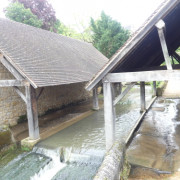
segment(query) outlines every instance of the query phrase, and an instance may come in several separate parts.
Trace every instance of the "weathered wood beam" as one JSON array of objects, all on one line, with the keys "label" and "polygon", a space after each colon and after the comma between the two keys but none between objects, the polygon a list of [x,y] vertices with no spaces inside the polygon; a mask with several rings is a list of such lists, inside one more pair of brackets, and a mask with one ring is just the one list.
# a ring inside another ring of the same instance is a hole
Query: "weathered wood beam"
[{"label": "weathered wood beam", "polygon": [[104,111],[105,127],[106,144],[106,149],[109,150],[112,146],[115,140],[115,121],[114,116],[113,101],[112,90],[111,83],[110,83],[106,81],[104,81],[103,84],[104,101]]},{"label": "weathered wood beam", "polygon": [[22,75],[7,61],[1,53],[0,56],[0,62],[6,67],[9,72],[11,72],[11,73],[15,78],[19,80],[23,80],[24,79]]},{"label": "weathered wood beam", "polygon": [[39,133],[38,116],[37,105],[36,96],[36,92],[34,88],[30,85],[29,86],[25,86],[26,91],[27,107],[28,126],[29,130],[29,137],[34,140],[39,139],[40,135],[39,137]]},{"label": "weathered wood beam", "polygon": [[153,81],[153,96],[157,96],[157,90],[156,85],[156,81]]},{"label": "weathered wood beam", "polygon": [[18,86],[24,86],[24,81],[18,80],[0,80],[0,87],[5,87]]},{"label": "weathered wood beam", "polygon": [[171,54],[173,55],[172,56],[180,63],[180,56],[175,52]]},{"label": "weathered wood beam", "polygon": [[168,70],[172,70],[172,67],[170,57],[168,51],[166,42],[165,38],[164,33],[165,24],[163,20],[161,20],[156,24],[156,28],[157,26],[159,36],[162,49],[164,57],[166,64]]},{"label": "weathered wood beam", "polygon": [[145,82],[140,82],[140,92],[141,106],[141,112],[144,112],[146,109],[145,94]]},{"label": "weathered wood beam", "polygon": [[[138,68],[129,70],[129,72],[135,72],[142,71],[146,71],[161,70],[167,70],[167,66],[153,66],[155,67],[150,67]],[[180,69],[180,64],[176,64],[172,65],[173,70],[178,69]]]},{"label": "weathered wood beam", "polygon": [[143,81],[147,82],[156,81],[180,80],[180,70],[162,70],[160,71],[149,71],[135,72],[117,73],[109,73],[106,77],[107,80],[112,83],[121,82],[134,82]]},{"label": "weathered wood beam", "polygon": [[43,89],[42,87],[39,93],[36,98],[37,100],[38,101],[44,90],[44,86]]},{"label": "weathered wood beam", "polygon": [[20,90],[18,87],[15,86],[13,87],[16,92],[23,100],[27,105],[27,100],[25,96]]},{"label": "weathered wood beam", "polygon": [[98,96],[98,93],[97,88],[96,86],[93,90],[93,110],[99,110]]},{"label": "weathered wood beam", "polygon": [[157,98],[157,96],[155,96],[151,101],[147,107],[146,111],[143,112],[140,117],[136,122],[128,136],[125,142],[127,146],[129,145],[131,140],[133,139],[134,135],[134,134],[138,129],[139,128],[141,123],[142,123],[144,117],[151,107],[153,103],[154,103]]},{"label": "weathered wood beam", "polygon": [[135,84],[136,83],[130,83],[132,84],[128,85],[126,89],[118,96],[116,98],[113,102],[114,107],[126,94],[127,94]]}]

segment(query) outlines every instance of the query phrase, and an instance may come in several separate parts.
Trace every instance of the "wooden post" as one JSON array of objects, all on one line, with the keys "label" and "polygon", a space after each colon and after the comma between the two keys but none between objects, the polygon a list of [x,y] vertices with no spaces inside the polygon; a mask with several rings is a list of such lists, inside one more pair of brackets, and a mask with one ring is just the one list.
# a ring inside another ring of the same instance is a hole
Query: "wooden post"
[{"label": "wooden post", "polygon": [[146,109],[145,96],[145,82],[140,82],[140,92],[141,106],[141,112],[145,111]]},{"label": "wooden post", "polygon": [[106,144],[106,149],[109,150],[112,146],[115,141],[115,121],[114,116],[113,101],[112,92],[111,83],[110,83],[105,80],[103,83],[104,102],[104,111],[105,127]]},{"label": "wooden post", "polygon": [[115,97],[121,94],[122,88],[122,87],[121,83],[114,83],[114,87]]},{"label": "wooden post", "polygon": [[163,20],[161,20],[156,24],[156,28],[157,26],[159,36],[162,49],[164,57],[166,64],[168,70],[172,70],[172,67],[170,57],[168,51],[166,42],[165,38],[164,33],[165,24]]},{"label": "wooden post", "polygon": [[36,92],[34,88],[30,85],[26,86],[25,85],[26,91],[27,107],[28,126],[29,130],[29,137],[34,140],[39,139],[40,135],[39,137],[39,131],[38,118],[37,105],[36,96]]},{"label": "wooden post", "polygon": [[97,88],[94,88],[93,91],[93,110],[99,110],[98,96]]},{"label": "wooden post", "polygon": [[157,96],[156,81],[153,81],[153,96]]}]

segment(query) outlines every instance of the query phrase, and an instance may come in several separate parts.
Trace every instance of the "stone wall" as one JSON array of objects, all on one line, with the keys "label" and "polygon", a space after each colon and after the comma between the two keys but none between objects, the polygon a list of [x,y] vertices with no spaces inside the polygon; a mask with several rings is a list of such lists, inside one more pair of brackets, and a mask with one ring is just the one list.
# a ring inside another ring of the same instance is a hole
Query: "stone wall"
[{"label": "stone wall", "polygon": [[[90,97],[90,93],[88,92],[84,89],[85,83],[74,83],[76,84],[63,85],[59,86],[45,87],[43,92],[38,102],[38,112],[40,115],[42,114],[49,109],[55,108],[59,108],[63,105],[67,105],[71,103],[76,102],[87,99]],[[0,90],[0,126],[3,125],[10,125],[12,126],[16,124],[19,117],[20,116],[26,114],[26,106],[24,102],[17,94],[12,87],[1,87]],[[14,78],[5,67],[1,64],[0,65],[0,80],[9,79],[14,79]],[[38,95],[40,88],[36,90]],[[23,93],[24,92],[24,88],[22,88]]]}]

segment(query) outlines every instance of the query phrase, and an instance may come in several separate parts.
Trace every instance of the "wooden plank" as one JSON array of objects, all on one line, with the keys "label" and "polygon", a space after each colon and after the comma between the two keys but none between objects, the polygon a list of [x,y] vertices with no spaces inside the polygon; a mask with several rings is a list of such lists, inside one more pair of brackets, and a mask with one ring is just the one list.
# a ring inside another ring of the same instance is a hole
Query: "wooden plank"
[{"label": "wooden plank", "polygon": [[18,87],[15,86],[13,87],[16,92],[23,100],[27,105],[27,101],[25,96],[20,90]]},{"label": "wooden plank", "polygon": [[115,140],[115,121],[114,116],[113,103],[112,98],[113,100],[112,94],[111,83],[107,82],[103,82],[103,86],[104,100],[104,111],[105,127],[106,144],[106,149],[109,150],[112,146]]},{"label": "wooden plank", "polygon": [[19,80],[0,80],[0,87],[5,87],[18,86],[24,86],[24,83],[26,82]]},{"label": "wooden plank", "polygon": [[166,64],[168,70],[172,70],[171,60],[169,55],[166,42],[164,34],[164,30],[163,29],[165,28],[165,24],[164,21],[160,20],[156,25],[156,28],[157,26],[159,36],[162,49],[164,57]]},{"label": "wooden plank", "polygon": [[23,80],[24,79],[22,75],[7,61],[3,56],[1,53],[0,57],[0,61],[6,68],[10,73],[11,71],[11,73],[15,78],[19,80]]},{"label": "wooden plank", "polygon": [[29,86],[25,86],[26,91],[27,107],[28,126],[29,130],[29,137],[34,140],[37,139],[39,139],[40,135],[39,137],[39,133],[38,116],[37,105],[36,96],[36,92],[34,88],[30,85]]},{"label": "wooden plank", "polygon": [[175,52],[171,54],[173,55],[172,56],[180,63],[180,56]]},{"label": "wooden plank", "polygon": [[44,86],[43,89],[42,87],[39,93],[36,98],[37,100],[38,101],[40,97],[44,90]]},{"label": "wooden plank", "polygon": [[149,71],[135,72],[117,73],[109,73],[106,77],[107,80],[112,83],[121,82],[134,82],[143,81],[147,82],[156,81],[180,80],[180,70],[161,70],[159,71]]},{"label": "wooden plank", "polygon": [[141,112],[145,111],[146,109],[145,95],[145,82],[140,82],[140,92],[141,106]]},{"label": "wooden plank", "polygon": [[114,107],[126,94],[127,94],[135,84],[136,83],[130,83],[132,84],[128,85],[126,89],[118,96],[116,98],[113,102]]},{"label": "wooden plank", "polygon": [[166,5],[161,8],[156,16],[153,16],[147,25],[140,30],[121,50],[118,54],[116,54],[110,62],[94,77],[89,83],[86,87],[87,90],[90,90],[97,85],[98,82],[100,81],[121,62],[137,47],[137,45],[141,43],[149,32],[154,28],[155,23],[156,23],[161,19],[178,4],[177,0],[172,0],[168,2],[167,1]]},{"label": "wooden plank", "polygon": [[135,132],[136,132],[142,121],[146,113],[148,112],[152,105],[155,101],[157,98],[157,96],[155,96],[151,101],[148,106],[146,110],[142,113],[140,117],[137,121],[135,125],[133,127],[127,138],[125,142],[127,145],[130,143],[131,139],[133,139],[133,136]]},{"label": "wooden plank", "polygon": [[[153,66],[155,67],[150,67],[138,68],[129,70],[128,72],[132,72],[145,71],[161,70],[167,70],[167,66]],[[172,65],[173,70],[178,69],[180,69],[180,64],[176,64]]]},{"label": "wooden plank", "polygon": [[99,110],[98,96],[97,87],[93,89],[93,110]]},{"label": "wooden plank", "polygon": [[153,81],[153,96],[157,96],[156,81]]}]

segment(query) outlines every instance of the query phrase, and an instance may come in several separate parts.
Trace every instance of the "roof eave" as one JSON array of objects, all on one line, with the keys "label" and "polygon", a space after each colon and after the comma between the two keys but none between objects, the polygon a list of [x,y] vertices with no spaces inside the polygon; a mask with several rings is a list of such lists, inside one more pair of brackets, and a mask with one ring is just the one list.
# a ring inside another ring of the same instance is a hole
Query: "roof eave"
[{"label": "roof eave", "polygon": [[27,76],[27,75],[20,70],[21,69],[17,67],[17,66],[12,59],[1,50],[0,51],[6,59],[19,73],[23,78],[24,76],[24,79],[28,81],[35,89],[39,87],[28,77]]}]

